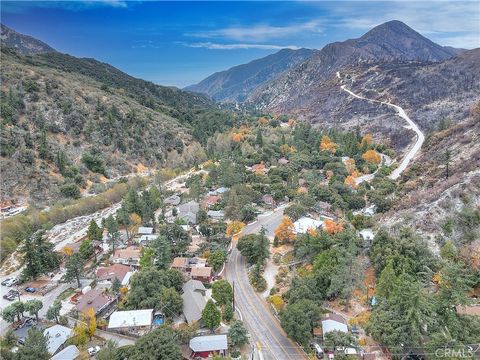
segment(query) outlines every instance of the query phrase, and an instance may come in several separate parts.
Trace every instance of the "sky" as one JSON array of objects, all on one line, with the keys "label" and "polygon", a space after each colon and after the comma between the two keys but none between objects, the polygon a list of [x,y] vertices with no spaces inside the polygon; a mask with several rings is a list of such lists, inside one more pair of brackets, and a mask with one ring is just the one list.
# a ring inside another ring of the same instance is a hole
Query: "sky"
[{"label": "sky", "polygon": [[105,0],[101,1],[35,1],[1,2],[1,22],[19,32],[40,39],[59,51],[76,56],[93,58],[110,64],[132,75],[158,84],[182,87],[195,83],[213,73],[268,55],[286,47],[294,49],[302,47],[320,49],[328,43],[359,37],[373,27],[389,20],[401,20],[423,35],[440,44],[469,49],[480,46],[480,1],[474,1],[298,1],[292,2],[262,1],[235,2],[231,1],[217,2],[183,1],[167,2]]}]

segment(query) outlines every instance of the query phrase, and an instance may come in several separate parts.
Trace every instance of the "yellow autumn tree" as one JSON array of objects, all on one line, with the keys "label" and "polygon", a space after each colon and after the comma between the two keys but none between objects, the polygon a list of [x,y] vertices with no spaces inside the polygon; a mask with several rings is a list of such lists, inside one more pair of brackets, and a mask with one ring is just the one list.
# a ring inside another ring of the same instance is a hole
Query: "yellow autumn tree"
[{"label": "yellow autumn tree", "polygon": [[90,338],[91,339],[95,333],[97,326],[97,321],[95,311],[93,308],[88,308],[85,315],[87,322],[87,328],[88,334]]},{"label": "yellow autumn tree", "polygon": [[280,146],[280,152],[284,155],[291,153],[296,151],[295,147],[291,146],[288,145],[288,144],[284,144]]},{"label": "yellow autumn tree", "polygon": [[360,144],[362,148],[366,148],[370,146],[373,142],[373,139],[372,134],[366,134],[362,139],[361,144]]},{"label": "yellow autumn tree", "polygon": [[62,250],[62,251],[65,255],[69,256],[73,255],[73,251],[74,252],[72,248],[68,246],[65,246]]},{"label": "yellow autumn tree", "polygon": [[343,231],[344,229],[343,225],[344,224],[338,223],[330,219],[325,219],[324,224],[324,230],[328,233],[332,235]]},{"label": "yellow autumn tree", "polygon": [[279,225],[275,230],[274,233],[279,242],[284,243],[288,243],[294,240],[295,236],[294,225],[292,221],[288,216],[284,216],[281,223]]},{"label": "yellow autumn tree", "polygon": [[367,163],[376,164],[376,165],[380,164],[381,160],[381,157],[379,153],[378,153],[374,150],[367,150],[362,156],[362,157]]},{"label": "yellow autumn tree", "polygon": [[129,216],[131,223],[129,230],[131,234],[132,233],[133,234],[137,232],[139,227],[142,222],[141,218],[138,214],[134,213],[133,213],[129,215]]},{"label": "yellow autumn tree", "polygon": [[269,300],[270,302],[275,308],[278,311],[282,310],[284,306],[284,302],[281,296],[277,294],[270,296]]},{"label": "yellow autumn tree", "polygon": [[334,154],[336,151],[338,147],[338,145],[334,142],[333,142],[329,136],[325,135],[321,138],[320,149],[322,151],[326,151],[330,152]]},{"label": "yellow autumn tree", "polygon": [[348,158],[345,162],[345,167],[348,173],[351,175],[356,171],[355,160],[351,158]]},{"label": "yellow autumn tree", "polygon": [[245,225],[243,222],[239,221],[233,221],[227,224],[226,233],[227,236],[233,236],[233,235],[238,233],[242,230]]}]

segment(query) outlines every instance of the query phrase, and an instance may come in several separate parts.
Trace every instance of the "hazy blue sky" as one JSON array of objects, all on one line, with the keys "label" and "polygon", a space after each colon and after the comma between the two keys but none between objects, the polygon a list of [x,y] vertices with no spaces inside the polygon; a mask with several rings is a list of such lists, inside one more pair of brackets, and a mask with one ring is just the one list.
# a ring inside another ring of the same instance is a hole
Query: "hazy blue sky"
[{"label": "hazy blue sky", "polygon": [[57,2],[12,2],[2,1],[1,8],[2,22],[20,32],[40,39],[62,52],[81,57],[91,57],[111,64],[132,75],[161,84],[183,86],[197,82],[212,73],[273,53],[284,47],[322,48],[327,43],[360,36],[374,26],[393,19],[401,20],[422,34],[443,45],[467,48],[480,47],[480,2],[385,1],[282,2],[131,2],[112,0],[107,1]]}]

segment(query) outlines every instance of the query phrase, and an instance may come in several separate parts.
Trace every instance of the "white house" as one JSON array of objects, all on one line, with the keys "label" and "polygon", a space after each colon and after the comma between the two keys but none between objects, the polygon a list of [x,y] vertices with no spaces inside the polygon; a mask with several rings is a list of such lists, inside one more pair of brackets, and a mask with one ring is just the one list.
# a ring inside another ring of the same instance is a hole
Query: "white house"
[{"label": "white house", "polygon": [[80,352],[76,346],[74,345],[70,345],[65,348],[52,357],[51,360],[73,360],[77,358],[80,354]]},{"label": "white house", "polygon": [[145,309],[143,310],[121,311],[116,311],[111,315],[109,320],[108,329],[115,329],[148,328],[152,325],[153,319],[154,309]]},{"label": "white house", "polygon": [[206,336],[200,336],[192,338],[189,343],[190,348],[192,351],[192,357],[194,358],[198,356],[206,357],[212,353],[218,353],[223,356],[228,348],[227,335],[208,335]]},{"label": "white house", "polygon": [[326,318],[322,321],[322,328],[323,336],[332,331],[338,331],[346,333],[348,333],[348,327],[346,322],[344,318],[339,315],[331,313],[329,313]]},{"label": "white house", "polygon": [[300,234],[305,233],[310,229],[316,229],[321,226],[323,226],[323,221],[317,220],[307,217],[301,217],[301,218],[294,222],[295,233]]},{"label": "white house", "polygon": [[374,238],[374,234],[372,230],[370,229],[362,229],[359,233],[359,235],[364,239],[362,240],[368,241],[372,241]]}]

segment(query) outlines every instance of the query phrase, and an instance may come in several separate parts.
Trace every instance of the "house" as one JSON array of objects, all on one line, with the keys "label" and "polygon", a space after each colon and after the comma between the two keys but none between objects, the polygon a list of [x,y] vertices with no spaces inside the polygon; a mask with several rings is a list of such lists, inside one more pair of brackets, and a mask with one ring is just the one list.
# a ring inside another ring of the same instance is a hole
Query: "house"
[{"label": "house", "polygon": [[225,214],[223,210],[210,210],[207,212],[207,216],[215,220],[223,220],[225,216]]},{"label": "house", "polygon": [[109,307],[112,303],[116,301],[116,296],[107,295],[103,290],[99,289],[92,289],[80,297],[75,307],[77,311],[81,312],[85,314],[92,307],[96,315],[99,314]]},{"label": "house", "polygon": [[211,267],[203,266],[205,267],[198,266],[200,267],[192,267],[190,273],[191,278],[195,280],[198,280],[204,283],[209,283],[212,279],[212,269]]},{"label": "house", "polygon": [[207,291],[203,283],[197,280],[189,280],[182,287],[183,291],[182,295],[183,303],[183,313],[188,325],[201,320],[202,312],[208,300]]},{"label": "house", "polygon": [[121,264],[114,264],[110,266],[98,268],[96,272],[97,283],[97,287],[104,289],[112,288],[111,287],[115,278],[119,280],[122,286],[127,286],[129,282],[130,278],[134,271],[129,266]]},{"label": "house", "polygon": [[338,331],[346,333],[348,333],[348,328],[347,324],[345,320],[342,316],[333,313],[329,313],[326,318],[322,321],[322,331],[324,338],[327,333],[328,333],[332,331]]},{"label": "house", "polygon": [[143,235],[138,238],[138,243],[143,246],[148,246],[150,243],[151,242],[157,238],[157,235]]},{"label": "house", "polygon": [[113,263],[121,264],[138,267],[141,254],[140,247],[136,246],[130,246],[124,249],[117,249],[111,259]]},{"label": "house", "polygon": [[301,234],[305,233],[310,229],[316,229],[321,226],[323,226],[323,222],[318,220],[313,219],[309,217],[301,217],[301,218],[294,222],[294,226],[296,234]]},{"label": "house", "polygon": [[268,194],[262,196],[262,202],[266,205],[272,208],[275,207],[276,203],[272,195]]},{"label": "house", "polygon": [[152,227],[139,227],[137,233],[137,235],[152,235],[154,231],[154,228]]},{"label": "house", "polygon": [[181,200],[181,198],[177,195],[173,195],[169,197],[168,197],[164,200],[164,204],[167,205],[176,206],[180,204]]},{"label": "house", "polygon": [[209,195],[205,197],[203,201],[203,205],[205,208],[209,208],[214,205],[218,203],[220,200],[220,196],[216,195]]},{"label": "house", "polygon": [[200,208],[199,203],[193,200],[186,203],[182,204],[178,206],[178,213],[177,217],[182,219],[189,224],[196,224],[197,222],[197,214]]},{"label": "house", "polygon": [[172,263],[170,268],[181,272],[186,272],[187,264],[187,258],[183,257],[177,257],[175,258],[174,258]]},{"label": "house", "polygon": [[76,346],[75,345],[71,345],[66,347],[51,358],[51,360],[73,360],[77,358],[80,354],[80,352]]},{"label": "house", "polygon": [[120,311],[115,311],[110,317],[108,325],[108,329],[123,330],[147,330],[151,328],[153,321],[154,309],[144,309],[142,310]]},{"label": "house", "polygon": [[228,348],[227,335],[208,335],[206,336],[200,336],[192,338],[189,343],[190,348],[192,351],[191,357],[194,358],[199,357],[203,358],[207,358],[214,354],[225,355]]},{"label": "house", "polygon": [[46,339],[47,343],[47,349],[50,354],[53,355],[57,352],[72,335],[73,331],[72,329],[58,324],[57,324],[49,328],[45,329],[43,333]]},{"label": "house", "polygon": [[195,234],[197,235],[192,235],[192,241],[188,248],[188,253],[194,254],[195,253],[200,249],[200,245],[205,241],[205,238],[201,235]]},{"label": "house", "polygon": [[225,187],[221,187],[215,190],[210,191],[208,194],[209,195],[215,195],[213,196],[217,195],[220,196],[229,190],[230,189]]},{"label": "house", "polygon": [[191,273],[192,268],[201,267],[205,267],[206,265],[206,259],[202,258],[195,257],[189,258],[181,257],[177,257],[175,258],[174,258],[172,263],[171,268],[184,273]]},{"label": "house", "polygon": [[262,162],[261,162],[257,164],[252,165],[251,170],[253,172],[258,175],[265,174],[268,172],[268,167],[267,169],[265,165],[262,160]]}]

